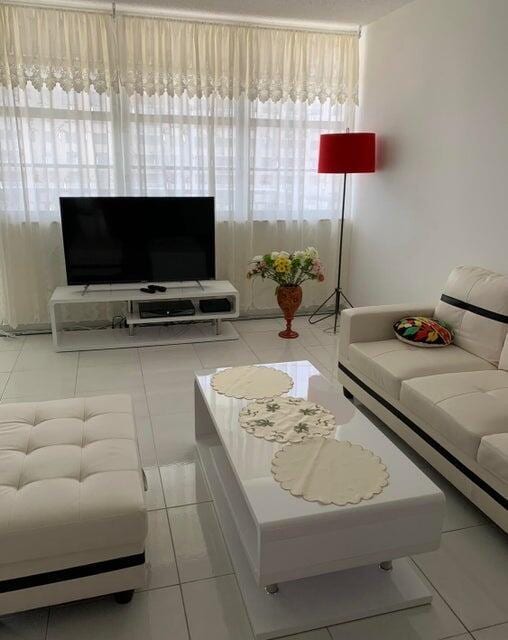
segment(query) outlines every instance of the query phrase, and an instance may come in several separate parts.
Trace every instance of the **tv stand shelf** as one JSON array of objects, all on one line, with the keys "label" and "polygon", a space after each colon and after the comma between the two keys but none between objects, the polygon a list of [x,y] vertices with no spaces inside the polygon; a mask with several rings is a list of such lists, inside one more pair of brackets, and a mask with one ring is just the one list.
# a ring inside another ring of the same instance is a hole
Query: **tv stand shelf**
[{"label": "tv stand shelf", "polygon": [[[239,294],[229,281],[203,281],[199,283],[156,283],[167,287],[167,291],[150,294],[139,291],[143,284],[78,286],[62,286],[55,289],[49,303],[49,309],[54,347],[56,351],[74,351],[113,348],[136,347],[238,339],[238,335],[232,324],[226,320],[237,318],[239,314]],[[64,330],[58,317],[59,306],[73,304],[103,304],[122,302],[126,304],[126,320],[128,328],[77,330]],[[196,311],[195,315],[154,318],[141,318],[137,307],[140,302],[169,300],[190,299],[194,304]],[[231,303],[231,310],[223,313],[205,314],[199,310],[199,300],[226,297]]]}]

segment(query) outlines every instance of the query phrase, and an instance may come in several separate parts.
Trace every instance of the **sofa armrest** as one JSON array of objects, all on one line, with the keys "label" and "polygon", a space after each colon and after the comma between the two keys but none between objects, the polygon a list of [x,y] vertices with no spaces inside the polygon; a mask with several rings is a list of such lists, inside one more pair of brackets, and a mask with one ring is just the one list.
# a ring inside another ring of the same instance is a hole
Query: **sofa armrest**
[{"label": "sofa armrest", "polygon": [[395,304],[391,305],[374,306],[346,309],[341,312],[341,318],[339,344],[339,359],[347,359],[349,344],[357,342],[370,342],[390,339],[394,338],[393,324],[405,316],[433,316],[435,307],[430,305],[406,304]]}]

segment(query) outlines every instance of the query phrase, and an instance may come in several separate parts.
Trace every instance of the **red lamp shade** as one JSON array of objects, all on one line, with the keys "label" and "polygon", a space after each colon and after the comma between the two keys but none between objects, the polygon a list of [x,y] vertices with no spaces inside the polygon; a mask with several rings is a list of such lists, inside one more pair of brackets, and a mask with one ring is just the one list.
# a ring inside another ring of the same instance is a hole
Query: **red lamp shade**
[{"label": "red lamp shade", "polygon": [[337,133],[321,134],[320,139],[318,173],[335,173],[339,174],[373,172],[375,171],[375,133]]}]

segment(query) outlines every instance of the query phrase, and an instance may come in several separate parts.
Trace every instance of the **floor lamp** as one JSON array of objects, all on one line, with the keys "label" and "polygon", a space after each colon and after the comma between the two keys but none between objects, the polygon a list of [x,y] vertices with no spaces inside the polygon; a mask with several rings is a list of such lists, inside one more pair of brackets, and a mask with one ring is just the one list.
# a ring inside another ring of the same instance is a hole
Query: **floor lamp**
[{"label": "floor lamp", "polygon": [[[334,333],[336,333],[338,317],[340,313],[341,297],[349,306],[353,306],[344,293],[341,287],[341,274],[343,247],[343,239],[346,193],[347,175],[351,173],[375,172],[375,133],[353,133],[341,133],[321,134],[320,139],[318,173],[343,174],[343,186],[338,265],[337,287],[319,306],[309,318],[310,324],[315,324],[327,318],[335,316],[334,325]],[[334,299],[334,311],[322,311]]]}]

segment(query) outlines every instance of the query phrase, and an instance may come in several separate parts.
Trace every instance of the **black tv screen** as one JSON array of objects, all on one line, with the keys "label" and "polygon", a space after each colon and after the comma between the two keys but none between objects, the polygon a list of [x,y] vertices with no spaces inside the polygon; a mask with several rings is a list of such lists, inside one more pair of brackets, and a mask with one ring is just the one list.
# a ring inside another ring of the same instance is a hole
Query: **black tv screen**
[{"label": "black tv screen", "polygon": [[60,201],[62,230],[68,285],[77,285],[138,282],[158,282],[215,279],[215,242],[214,197],[61,197]]}]

